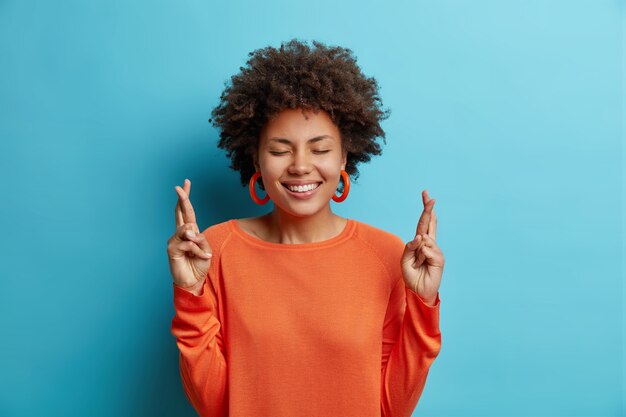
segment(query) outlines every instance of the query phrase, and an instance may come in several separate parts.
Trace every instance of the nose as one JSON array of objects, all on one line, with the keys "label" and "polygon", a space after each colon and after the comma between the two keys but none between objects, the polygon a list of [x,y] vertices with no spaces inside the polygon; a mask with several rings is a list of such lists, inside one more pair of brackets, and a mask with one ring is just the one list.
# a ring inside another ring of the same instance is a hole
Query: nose
[{"label": "nose", "polygon": [[311,170],[310,156],[306,149],[302,149],[295,152],[292,162],[289,167],[288,172],[294,175],[303,175],[309,173]]}]

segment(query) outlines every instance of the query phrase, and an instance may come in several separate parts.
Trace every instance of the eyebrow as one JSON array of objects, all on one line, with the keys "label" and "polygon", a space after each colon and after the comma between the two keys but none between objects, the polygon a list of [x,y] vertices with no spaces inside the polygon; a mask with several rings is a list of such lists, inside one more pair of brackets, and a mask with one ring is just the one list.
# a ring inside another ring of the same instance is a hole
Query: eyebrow
[{"label": "eyebrow", "polygon": [[[327,138],[332,139],[333,139],[333,137],[329,135],[322,135],[314,137],[308,140],[307,143],[314,143],[322,140]],[[280,143],[291,144],[292,144],[292,140],[291,142],[290,140],[285,138],[274,137],[269,139],[271,141],[275,141]]]}]

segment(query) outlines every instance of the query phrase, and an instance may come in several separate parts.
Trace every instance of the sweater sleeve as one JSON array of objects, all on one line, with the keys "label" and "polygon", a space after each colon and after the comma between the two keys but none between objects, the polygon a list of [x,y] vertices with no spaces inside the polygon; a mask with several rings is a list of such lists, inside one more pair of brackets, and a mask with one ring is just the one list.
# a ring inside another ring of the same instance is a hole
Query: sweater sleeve
[{"label": "sweater sleeve", "polygon": [[213,268],[212,264],[202,289],[202,294],[198,296],[174,284],[174,300],[175,314],[172,320],[171,332],[176,338],[177,345],[180,352],[179,357],[180,373],[185,393],[189,401],[201,417],[220,417],[228,415],[227,365],[221,324],[218,318],[218,298],[210,277]]},{"label": "sweater sleeve", "polygon": [[386,417],[410,417],[416,406],[424,388],[427,376],[431,365],[439,353],[441,345],[441,335],[439,327],[439,309],[440,301],[438,292],[434,306],[427,305],[412,289],[407,287],[401,275],[392,290],[388,307],[384,322],[383,335],[381,401],[381,416]]}]

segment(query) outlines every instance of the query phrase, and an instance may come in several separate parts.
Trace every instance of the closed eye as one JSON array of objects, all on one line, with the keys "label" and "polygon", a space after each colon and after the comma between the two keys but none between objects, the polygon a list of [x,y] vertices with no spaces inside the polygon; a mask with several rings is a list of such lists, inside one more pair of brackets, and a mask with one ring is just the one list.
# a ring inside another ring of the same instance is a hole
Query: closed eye
[{"label": "closed eye", "polygon": [[[271,154],[276,155],[282,155],[288,153],[288,151],[279,152],[275,151],[270,151]],[[318,151],[313,151],[314,153],[319,154],[323,154],[331,151],[329,150],[322,150]]]}]

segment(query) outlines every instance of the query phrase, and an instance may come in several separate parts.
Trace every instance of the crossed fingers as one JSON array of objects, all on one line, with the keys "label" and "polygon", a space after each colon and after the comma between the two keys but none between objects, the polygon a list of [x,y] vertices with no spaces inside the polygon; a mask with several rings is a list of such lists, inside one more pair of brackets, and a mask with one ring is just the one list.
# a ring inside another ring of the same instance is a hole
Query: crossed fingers
[{"label": "crossed fingers", "polygon": [[191,187],[191,182],[187,179],[184,180],[184,189],[177,185],[175,188],[179,198],[175,208],[175,215],[177,228],[185,224],[191,224],[196,233],[200,233],[196,223],[196,219],[194,210],[189,198]]},{"label": "crossed fingers", "polygon": [[420,235],[427,234],[433,239],[436,239],[436,231],[437,221],[436,216],[434,211],[434,207],[436,200],[429,197],[427,190],[422,191],[422,196],[424,208],[417,225],[416,230],[415,238]]}]

